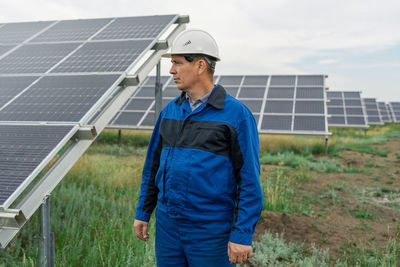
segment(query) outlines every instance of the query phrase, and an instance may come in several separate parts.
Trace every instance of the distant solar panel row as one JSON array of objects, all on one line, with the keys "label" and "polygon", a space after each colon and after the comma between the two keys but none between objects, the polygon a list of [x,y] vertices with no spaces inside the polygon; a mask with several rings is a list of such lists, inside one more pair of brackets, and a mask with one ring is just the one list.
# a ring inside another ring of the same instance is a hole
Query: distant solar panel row
[{"label": "distant solar panel row", "polygon": [[[326,102],[324,90],[324,82],[325,76],[321,75],[275,75],[271,76],[249,75],[222,75],[215,77],[216,83],[223,85],[229,94],[238,99],[248,107],[252,112],[257,121],[260,132],[303,134],[327,134],[326,113]],[[154,89],[155,77],[149,77],[141,87],[140,87],[110,124],[112,127],[144,128],[151,129],[154,125]],[[162,76],[163,90],[163,107],[180,93],[172,79],[166,76]]]},{"label": "distant solar panel row", "polygon": [[361,100],[360,92],[354,91],[327,91],[328,105],[328,115],[332,116],[328,119],[328,123],[329,127],[368,127],[366,122]]},{"label": "distant solar panel row", "polygon": [[387,107],[388,106],[384,103],[386,102],[377,102],[378,107],[380,115],[381,115],[381,120],[384,122],[390,122],[392,121],[389,114]]},{"label": "distant solar panel row", "polygon": [[393,121],[396,122],[400,122],[400,102],[389,102],[389,106],[391,113],[393,117]]},{"label": "distant solar panel row", "polygon": [[379,111],[376,100],[376,98],[363,98],[362,100],[366,112],[367,120],[368,124],[383,124]]}]

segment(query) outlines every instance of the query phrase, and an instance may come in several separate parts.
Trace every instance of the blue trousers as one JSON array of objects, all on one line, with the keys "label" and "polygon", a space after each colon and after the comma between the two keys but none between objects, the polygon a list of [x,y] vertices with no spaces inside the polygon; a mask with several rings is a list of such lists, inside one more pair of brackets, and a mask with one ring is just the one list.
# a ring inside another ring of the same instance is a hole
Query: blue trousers
[{"label": "blue trousers", "polygon": [[191,222],[186,220],[171,218],[167,213],[157,209],[156,214],[156,227],[155,248],[157,264],[158,267],[214,267],[237,266],[230,264],[227,252],[227,247],[232,224],[230,221],[224,222]]}]

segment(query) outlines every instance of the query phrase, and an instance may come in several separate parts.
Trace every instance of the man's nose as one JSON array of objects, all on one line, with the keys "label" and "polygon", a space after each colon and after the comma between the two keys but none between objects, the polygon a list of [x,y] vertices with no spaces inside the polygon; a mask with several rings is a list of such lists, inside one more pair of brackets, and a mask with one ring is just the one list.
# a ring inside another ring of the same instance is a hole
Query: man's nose
[{"label": "man's nose", "polygon": [[175,74],[176,72],[176,71],[173,65],[172,65],[169,71],[170,74]]}]

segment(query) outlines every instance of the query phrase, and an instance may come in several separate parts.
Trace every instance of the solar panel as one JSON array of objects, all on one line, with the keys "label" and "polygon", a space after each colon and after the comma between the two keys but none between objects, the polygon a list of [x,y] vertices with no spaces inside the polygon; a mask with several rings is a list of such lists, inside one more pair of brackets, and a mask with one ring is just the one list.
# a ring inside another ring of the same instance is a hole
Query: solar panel
[{"label": "solar panel", "polygon": [[392,122],[396,121],[395,120],[395,119],[390,106],[388,102],[386,105],[386,106],[391,123]]},{"label": "solar panel", "polygon": [[386,103],[384,102],[377,102],[378,107],[380,115],[381,115],[381,118],[383,122],[391,122],[391,121],[388,110],[387,109]]},{"label": "solar panel", "polygon": [[0,111],[0,121],[13,121],[66,122],[79,122],[83,117],[99,100],[105,93],[116,81],[120,75],[75,75],[73,76],[47,76],[42,78]]},{"label": "solar panel", "polygon": [[294,130],[305,131],[324,131],[325,127],[326,117],[322,116],[315,116],[311,118],[308,116],[295,116],[294,123]]},{"label": "solar panel", "polygon": [[242,82],[243,78],[242,76],[226,75],[227,76],[222,76],[219,81],[220,84],[224,84],[226,86],[240,86],[241,82]]},{"label": "solar panel", "polygon": [[39,77],[31,76],[22,76],[20,77],[0,77],[0,110],[2,109],[4,105],[18,95],[34,81]]},{"label": "solar panel", "polygon": [[51,25],[55,21],[46,21],[44,22],[30,22],[8,23],[3,25],[0,29],[0,44],[19,44],[38,33],[42,30]]},{"label": "solar panel", "polygon": [[63,73],[67,72],[71,73],[82,72],[122,72],[128,69],[128,68],[143,52],[150,44],[151,40],[131,40],[129,41],[97,42],[91,42],[86,44],[80,48],[52,71],[52,73]]},{"label": "solar panel", "polygon": [[[324,85],[325,75],[221,75],[215,77],[216,83],[223,85],[228,94],[238,99],[248,107],[253,114],[258,124],[258,128],[261,133],[292,134],[328,135],[326,119],[326,99]],[[110,127],[119,128],[143,128],[148,129],[154,126],[154,104],[152,101],[154,98],[154,77],[151,77],[143,83],[145,84],[139,88],[130,101],[110,123]],[[164,83],[163,92],[163,107],[170,101],[181,93],[176,86],[171,78],[169,81]],[[165,76],[161,78],[165,80],[169,77]]]},{"label": "solar panel", "polygon": [[274,100],[267,100],[265,106],[264,113],[293,113],[293,101],[279,100],[278,101]]},{"label": "solar panel", "polygon": [[400,102],[389,102],[389,105],[390,111],[393,117],[393,121],[396,122],[400,122]]},{"label": "solar panel", "polygon": [[61,21],[56,24],[48,30],[39,35],[29,42],[47,42],[45,43],[54,42],[77,41],[84,41],[88,39],[108,23],[112,21],[112,19],[109,18],[105,19],[95,19],[73,20],[69,20]]},{"label": "solar panel", "polygon": [[24,125],[0,125],[0,132],[0,207],[6,202],[10,202],[16,198],[19,193],[26,188],[29,183],[34,177],[27,178],[34,172],[46,157],[51,157],[46,161],[48,162],[68,140],[64,140],[69,135],[69,138],[74,131],[74,126]]},{"label": "solar panel", "polygon": [[368,125],[369,124],[383,124],[379,111],[376,100],[375,98],[362,98],[362,100],[366,113],[366,117]]},{"label": "solar panel", "polygon": [[273,86],[295,86],[296,78],[295,76],[285,76],[281,75],[283,76],[273,76],[271,77],[271,81],[270,85]]},{"label": "solar panel", "polygon": [[80,45],[76,43],[60,43],[58,44],[30,44],[24,45],[0,60],[0,74],[13,74],[42,73],[46,72],[52,67],[76,48]]},{"label": "solar panel", "polygon": [[[276,98],[289,99],[293,99],[294,95],[294,87],[270,87],[268,91],[267,98],[270,99]],[[272,82],[272,79],[271,80]]]},{"label": "solar panel", "polygon": [[322,87],[310,88],[307,87],[303,88],[299,87],[296,91],[296,98],[298,99],[302,98],[315,99],[324,99],[324,91]]},{"label": "solar panel", "polygon": [[174,19],[177,15],[161,15],[159,16],[149,16],[137,17],[117,18],[105,29],[94,37],[94,40],[127,39],[135,39],[154,38],[158,36]]},{"label": "solar panel", "polygon": [[263,98],[266,87],[256,87],[242,86],[239,93],[238,97],[239,99],[248,98],[257,98],[255,99]]},{"label": "solar panel", "polygon": [[244,79],[243,84],[245,86],[250,86],[248,85],[255,86],[261,86],[265,87],[267,84],[269,77],[270,76],[258,75],[247,75],[243,77],[245,78]]},{"label": "solar panel", "polygon": [[327,97],[329,101],[327,105],[328,109],[328,114],[330,117],[328,120],[328,127],[352,127],[367,128],[368,126],[366,122],[365,115],[361,101],[360,92],[356,91],[327,91]]},{"label": "solar panel", "polygon": [[303,76],[298,76],[297,86],[324,86],[324,78],[326,78],[322,75],[301,75]]},{"label": "solar panel", "polygon": [[16,46],[13,45],[0,45],[0,56],[1,56],[10,50],[14,47]]},{"label": "solar panel", "polygon": [[[136,88],[129,86],[123,90],[119,86],[131,68],[135,67],[135,73],[140,81],[159,60],[162,53],[158,48],[150,52],[164,33],[168,33],[165,40],[169,42],[184,28],[183,23],[188,23],[188,18],[175,15],[151,16],[135,18],[115,18],[40,22],[12,23],[0,25],[0,216],[1,222],[11,204],[21,210],[28,220],[44,198],[51,191],[89,146],[96,131],[100,132],[116,112],[115,107],[119,107]],[[0,230],[0,246],[5,247],[19,230],[4,229],[1,223]],[[37,184],[35,178],[68,142],[68,147],[50,169],[46,170]],[[180,24],[176,27],[171,27],[173,23]],[[20,197],[25,189],[24,198]],[[36,185],[30,186],[34,180]]]},{"label": "solar panel", "polygon": [[323,101],[297,101],[295,107],[295,113],[312,114],[324,114],[325,104],[325,102]]}]

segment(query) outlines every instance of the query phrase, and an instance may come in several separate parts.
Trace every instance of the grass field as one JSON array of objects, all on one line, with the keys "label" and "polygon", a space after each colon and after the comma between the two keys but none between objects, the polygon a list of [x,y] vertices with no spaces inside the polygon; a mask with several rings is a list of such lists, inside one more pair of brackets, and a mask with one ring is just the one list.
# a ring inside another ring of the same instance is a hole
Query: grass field
[{"label": "grass field", "polygon": [[[400,125],[391,124],[370,128],[366,135],[355,129],[333,129],[333,135],[329,142],[329,156],[324,155],[324,139],[318,137],[260,136],[261,182],[264,194],[264,210],[254,237],[254,256],[246,266],[400,266]],[[56,266],[155,266],[154,253],[154,217],[151,221],[150,240],[144,243],[135,238],[132,225],[139,191],[142,166],[151,132],[135,131],[123,131],[122,139],[118,141],[115,129],[103,132],[52,193],[51,200],[51,221],[56,243]],[[37,212],[5,250],[0,250],[0,266],[37,266],[37,239],[39,232],[39,217]]]}]

